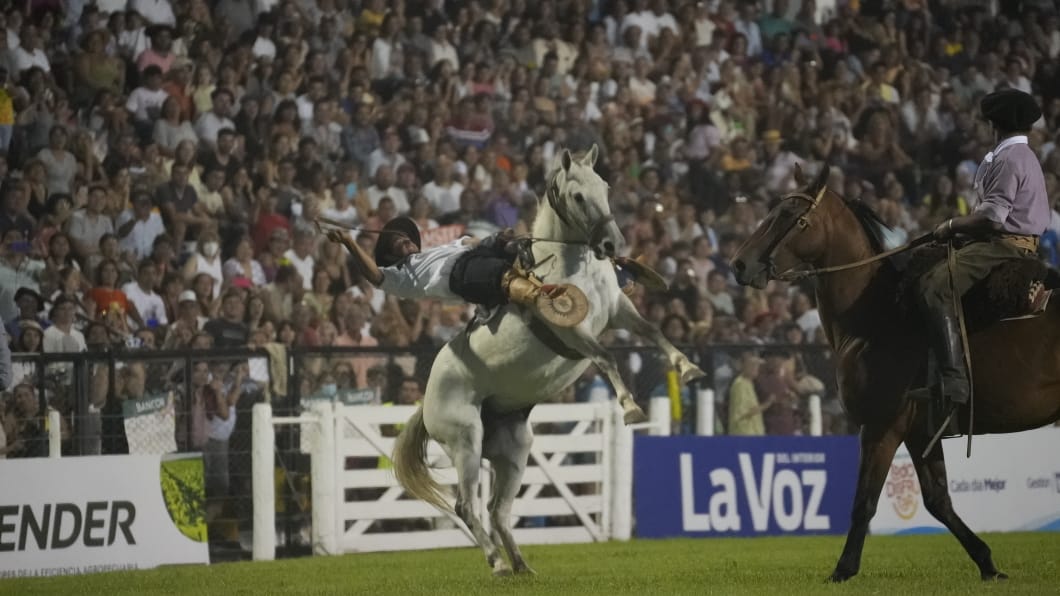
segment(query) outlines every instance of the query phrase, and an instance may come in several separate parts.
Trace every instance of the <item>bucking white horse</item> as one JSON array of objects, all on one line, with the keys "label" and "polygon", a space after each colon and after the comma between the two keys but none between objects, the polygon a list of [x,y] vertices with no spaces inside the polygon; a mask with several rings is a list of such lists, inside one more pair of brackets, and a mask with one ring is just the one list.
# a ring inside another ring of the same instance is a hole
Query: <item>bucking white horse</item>
[{"label": "bucking white horse", "polygon": [[[396,441],[393,459],[396,477],[408,493],[445,511],[454,512],[426,465],[427,443],[431,437],[441,444],[459,473],[455,513],[465,522],[495,575],[530,572],[511,533],[510,509],[520,488],[532,441],[532,432],[526,419],[532,406],[565,390],[593,363],[612,383],[627,424],[646,419],[620,376],[614,356],[596,340],[607,328],[624,328],[655,343],[665,353],[685,383],[703,376],[703,372],[675,348],[656,327],[644,320],[620,288],[610,259],[625,242],[609,208],[607,184],[593,170],[598,154],[596,145],[578,162],[565,149],[559,157],[532,228],[534,257],[541,265],[536,272],[546,284],[571,284],[584,291],[590,308],[586,317],[576,327],[553,327],[509,304],[495,325],[484,325],[454,338],[442,348],[433,365],[421,408],[412,416]],[[483,456],[492,462],[494,494],[489,504],[492,537],[477,517],[476,496]],[[512,566],[501,556],[497,542],[503,544]]]}]

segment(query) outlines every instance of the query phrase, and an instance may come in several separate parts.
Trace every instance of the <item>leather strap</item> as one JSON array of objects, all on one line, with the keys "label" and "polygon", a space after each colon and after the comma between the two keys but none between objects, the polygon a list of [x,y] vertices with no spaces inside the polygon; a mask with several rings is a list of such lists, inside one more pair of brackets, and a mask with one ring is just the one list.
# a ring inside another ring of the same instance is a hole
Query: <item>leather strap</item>
[{"label": "leather strap", "polygon": [[957,268],[957,249],[951,241],[947,249],[947,263],[949,282],[953,304],[959,327],[967,374],[969,391],[968,397],[969,405],[969,413],[967,447],[966,457],[971,457],[972,438],[974,434],[974,384],[972,370],[972,364],[962,297],[957,290],[955,279]]},{"label": "leather strap", "polygon": [[586,359],[584,355],[571,348],[560,340],[548,325],[535,316],[530,316],[528,325],[530,330],[537,339],[558,355],[569,360],[581,360]]}]

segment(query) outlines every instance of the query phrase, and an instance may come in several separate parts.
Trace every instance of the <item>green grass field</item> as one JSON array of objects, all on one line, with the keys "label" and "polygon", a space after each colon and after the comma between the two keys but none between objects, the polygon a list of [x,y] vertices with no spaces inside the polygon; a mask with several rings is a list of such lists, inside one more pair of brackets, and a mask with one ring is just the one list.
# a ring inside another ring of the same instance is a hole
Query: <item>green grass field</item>
[{"label": "green grass field", "polygon": [[237,563],[70,577],[0,581],[0,594],[21,596],[103,594],[110,596],[160,594],[226,595],[307,594],[435,595],[520,594],[574,595],[765,594],[776,596],[795,594],[879,594],[889,596],[936,594],[1060,594],[1060,534],[1052,533],[985,535],[1000,569],[1012,577],[1005,583],[982,583],[974,566],[951,536],[869,537],[861,574],[844,585],[824,584],[842,546],[842,537],[642,541],[589,545],[525,547],[524,552],[538,576],[492,579],[478,550],[462,549],[307,558],[266,563]]}]

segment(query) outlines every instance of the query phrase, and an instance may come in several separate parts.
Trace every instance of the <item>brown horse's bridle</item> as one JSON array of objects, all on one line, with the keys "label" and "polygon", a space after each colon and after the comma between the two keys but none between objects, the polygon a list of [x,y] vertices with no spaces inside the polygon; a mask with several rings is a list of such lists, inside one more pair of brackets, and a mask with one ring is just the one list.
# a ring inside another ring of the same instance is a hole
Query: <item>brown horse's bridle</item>
[{"label": "brown horse's bridle", "polygon": [[790,269],[780,273],[776,272],[773,260],[773,254],[780,245],[787,241],[790,236],[809,228],[811,224],[809,217],[820,204],[827,190],[827,186],[823,186],[815,196],[802,192],[791,192],[780,199],[781,204],[790,200],[798,200],[807,202],[809,206],[784,233],[778,236],[768,247],[764,255],[765,263],[768,267],[770,277],[779,281],[795,281],[814,274],[820,270]]},{"label": "brown horse's bridle", "polygon": [[776,272],[772,257],[775,250],[795,232],[801,232],[811,226],[810,215],[820,204],[827,191],[827,186],[823,186],[815,196],[801,192],[793,192],[782,197],[781,203],[794,199],[807,202],[810,206],[796,220],[787,231],[770,244],[764,256],[768,267],[770,277],[778,281],[791,282],[823,274],[853,269],[879,261],[929,242],[933,239],[933,234],[928,233],[906,244],[891,250],[847,264],[818,268],[807,269],[793,268],[780,273]]}]

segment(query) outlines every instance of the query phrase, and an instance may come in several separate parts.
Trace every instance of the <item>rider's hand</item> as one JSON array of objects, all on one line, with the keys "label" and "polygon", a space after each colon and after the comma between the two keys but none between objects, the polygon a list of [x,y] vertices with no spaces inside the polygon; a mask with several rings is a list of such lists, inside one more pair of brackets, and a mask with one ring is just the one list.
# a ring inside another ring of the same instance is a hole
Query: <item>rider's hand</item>
[{"label": "rider's hand", "polygon": [[330,229],[326,234],[327,239],[333,242],[337,242],[345,245],[345,234],[340,230]]},{"label": "rider's hand", "polygon": [[946,242],[955,235],[952,225],[952,220],[946,220],[937,226],[933,232],[933,235],[936,240],[942,242]]}]

